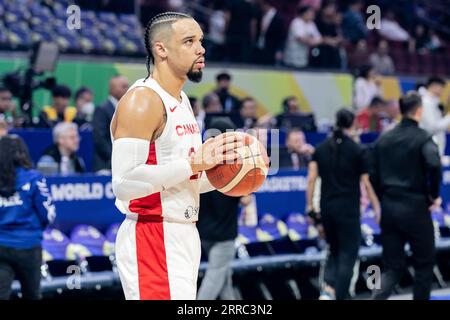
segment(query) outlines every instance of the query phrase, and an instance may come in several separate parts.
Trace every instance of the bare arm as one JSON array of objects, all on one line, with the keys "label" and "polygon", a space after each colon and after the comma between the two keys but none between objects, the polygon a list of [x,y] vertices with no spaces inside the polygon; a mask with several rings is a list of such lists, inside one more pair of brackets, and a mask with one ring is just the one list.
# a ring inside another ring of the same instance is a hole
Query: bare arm
[{"label": "bare arm", "polygon": [[306,197],[307,195],[306,204],[306,211],[311,211],[313,207],[313,198],[315,187],[316,181],[318,177],[318,169],[317,162],[313,161],[312,160],[309,164],[308,169],[307,186],[307,190]]},{"label": "bare arm", "polygon": [[381,208],[379,200],[369,179],[369,175],[364,173],[361,177],[361,181],[364,187],[365,188],[371,203],[376,215],[377,222],[379,223],[381,216]]}]

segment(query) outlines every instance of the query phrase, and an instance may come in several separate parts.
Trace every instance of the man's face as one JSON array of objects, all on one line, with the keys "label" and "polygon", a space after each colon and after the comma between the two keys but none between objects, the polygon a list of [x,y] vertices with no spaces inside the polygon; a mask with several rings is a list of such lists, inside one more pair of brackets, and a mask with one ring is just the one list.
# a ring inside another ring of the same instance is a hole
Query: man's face
[{"label": "man's face", "polygon": [[120,76],[114,78],[110,80],[110,95],[117,99],[118,100],[120,100],[122,96],[126,93],[129,87],[129,83],[127,78],[122,76]]},{"label": "man's face", "polygon": [[230,84],[230,80],[226,79],[221,79],[223,80],[218,81],[218,86],[220,89],[229,90]]},{"label": "man's face", "polygon": [[379,54],[382,55],[386,55],[388,52],[388,43],[385,41],[381,41],[383,42],[380,42],[378,49]]},{"label": "man's face", "polygon": [[10,111],[12,107],[12,96],[11,92],[6,90],[7,91],[1,91],[0,94],[0,112],[4,113],[2,112]]},{"label": "man's face", "polygon": [[299,107],[297,99],[290,99],[288,102],[288,111],[291,112],[295,112],[299,111]]},{"label": "man's face", "polygon": [[53,105],[58,112],[63,112],[65,109],[69,104],[70,97],[53,97]]},{"label": "man's face", "polygon": [[172,24],[172,29],[171,36],[166,45],[167,53],[167,61],[177,74],[181,74],[194,82],[200,82],[202,77],[202,71],[205,66],[205,60],[204,58],[205,50],[202,44],[203,38],[203,33],[198,23],[192,19],[182,19]]},{"label": "man's face", "polygon": [[286,142],[286,144],[288,148],[297,152],[301,152],[302,148],[305,143],[305,138],[303,132],[297,131],[295,131],[290,133]]},{"label": "man's face", "polygon": [[430,85],[428,89],[433,95],[439,98],[442,96],[444,90],[444,86],[440,84],[436,83]]},{"label": "man's face", "polygon": [[304,20],[308,22],[310,22],[314,20],[315,18],[315,14],[314,10],[311,9],[307,11],[303,16]]},{"label": "man's face", "polygon": [[79,108],[84,105],[84,104],[89,103],[93,101],[93,96],[91,92],[87,91],[80,95],[76,102],[77,109],[78,108]]},{"label": "man's face", "polygon": [[75,129],[70,129],[63,133],[60,137],[58,143],[59,147],[67,150],[72,153],[78,151],[79,147],[79,143],[80,141],[78,131]]},{"label": "man's face", "polygon": [[257,110],[256,106],[256,102],[252,100],[248,100],[244,102],[240,111],[240,113],[241,117],[245,119],[252,118],[256,118],[256,110]]},{"label": "man's face", "polygon": [[223,111],[223,110],[219,97],[218,97],[215,95],[213,95],[209,103],[206,107],[205,109],[205,113],[218,113]]}]

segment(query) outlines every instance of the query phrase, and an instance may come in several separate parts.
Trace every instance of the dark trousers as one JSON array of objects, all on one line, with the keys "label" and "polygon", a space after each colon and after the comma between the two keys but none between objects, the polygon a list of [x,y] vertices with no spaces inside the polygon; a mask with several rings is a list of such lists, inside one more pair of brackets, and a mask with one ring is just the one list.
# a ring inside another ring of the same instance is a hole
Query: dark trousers
[{"label": "dark trousers", "polygon": [[42,255],[42,251],[41,246],[29,249],[17,249],[0,246],[0,300],[7,300],[10,298],[12,282],[17,277],[21,286],[21,291],[23,299],[36,300],[41,298],[40,288]]},{"label": "dark trousers", "polygon": [[358,257],[358,253],[361,241],[361,234],[359,214],[344,215],[343,212],[332,212],[322,211],[322,221],[325,233],[326,240],[329,247],[329,252],[325,266],[324,277],[324,281],[329,285],[334,288],[336,295],[336,299],[340,300],[349,298],[349,288],[353,273],[355,263]]},{"label": "dark trousers", "polygon": [[383,249],[383,256],[384,272],[381,279],[381,288],[374,291],[374,299],[380,300],[389,298],[395,286],[400,280],[406,266],[406,259],[404,249],[406,242],[410,245],[415,272],[413,294],[414,300],[429,300],[433,276],[433,269],[435,261],[434,227],[433,228],[432,218],[425,200],[404,197],[396,196],[382,196],[382,203],[381,238]]}]

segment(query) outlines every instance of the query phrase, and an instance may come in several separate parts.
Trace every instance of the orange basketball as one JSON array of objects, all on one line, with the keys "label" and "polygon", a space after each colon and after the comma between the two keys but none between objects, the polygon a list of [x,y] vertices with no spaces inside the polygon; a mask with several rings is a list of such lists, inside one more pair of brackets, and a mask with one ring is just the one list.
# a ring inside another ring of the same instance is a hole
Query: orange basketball
[{"label": "orange basketball", "polygon": [[241,156],[233,163],[227,163],[219,165],[206,171],[207,178],[214,187],[219,191],[230,196],[244,196],[252,193],[258,190],[265,180],[268,172],[269,164],[269,160],[266,149],[260,141],[254,137],[245,133],[237,132],[233,134],[244,135],[244,146],[234,150]]}]

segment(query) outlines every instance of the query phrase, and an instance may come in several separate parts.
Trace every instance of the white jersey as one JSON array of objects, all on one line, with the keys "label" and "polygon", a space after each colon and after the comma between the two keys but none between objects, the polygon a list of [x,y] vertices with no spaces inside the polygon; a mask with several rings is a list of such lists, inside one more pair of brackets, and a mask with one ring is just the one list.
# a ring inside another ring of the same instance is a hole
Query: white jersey
[{"label": "white jersey", "polygon": [[[155,141],[150,143],[148,158],[146,164],[151,165],[163,165],[182,158],[187,158],[199,149],[202,144],[200,129],[195,118],[187,96],[182,90],[181,95],[182,99],[181,103],[167,92],[152,78],[148,78],[144,83],[144,79],[137,80],[128,90],[129,91],[136,87],[142,86],[150,88],[156,92],[160,97],[165,108],[167,117],[165,126],[163,132]],[[198,220],[199,202],[199,175],[195,175],[175,186],[142,198],[135,199],[130,201],[122,201],[116,198],[116,205],[121,212],[125,214],[136,214],[150,216],[163,217],[164,220],[178,222],[194,222]]]}]

